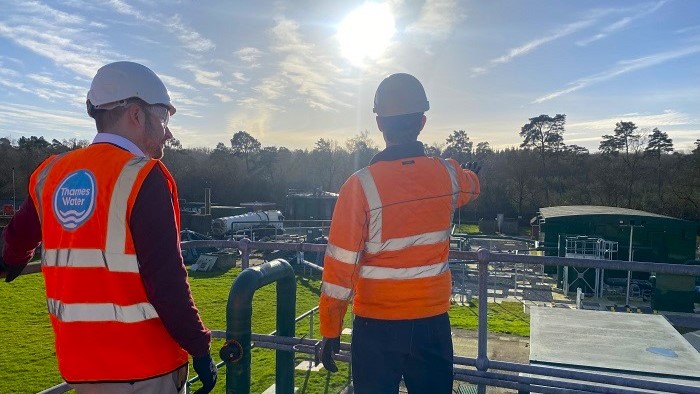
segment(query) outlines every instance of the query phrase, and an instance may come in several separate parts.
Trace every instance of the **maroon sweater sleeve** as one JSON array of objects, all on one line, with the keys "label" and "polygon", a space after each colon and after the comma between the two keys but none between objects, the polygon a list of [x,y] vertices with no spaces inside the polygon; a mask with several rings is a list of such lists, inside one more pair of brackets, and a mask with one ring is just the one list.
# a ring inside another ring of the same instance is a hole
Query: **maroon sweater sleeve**
[{"label": "maroon sweater sleeve", "polygon": [[34,251],[39,245],[41,241],[41,228],[40,223],[36,209],[31,198],[27,198],[23,203],[18,211],[9,222],[3,233],[3,238],[4,244],[2,250],[2,258],[6,266],[9,276],[15,276],[21,272],[34,255]]},{"label": "maroon sweater sleeve", "polygon": [[194,357],[208,355],[210,347],[211,333],[205,328],[192,298],[187,278],[187,272],[182,259],[172,199],[165,176],[159,166],[155,166],[145,179],[135,201],[129,223],[144,285],[149,300],[156,310],[165,327],[178,344]]}]

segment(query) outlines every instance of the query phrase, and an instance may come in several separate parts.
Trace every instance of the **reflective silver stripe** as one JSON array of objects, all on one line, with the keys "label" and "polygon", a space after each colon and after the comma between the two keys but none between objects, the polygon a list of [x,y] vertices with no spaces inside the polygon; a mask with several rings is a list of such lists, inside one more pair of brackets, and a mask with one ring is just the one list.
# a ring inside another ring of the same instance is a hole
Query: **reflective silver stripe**
[{"label": "reflective silver stripe", "polygon": [[369,253],[375,254],[384,251],[398,251],[412,246],[437,244],[449,240],[450,234],[450,229],[440,231],[420,234],[407,237],[390,239],[384,242],[376,243],[367,242],[365,245],[365,250]]},{"label": "reflective silver stripe", "polygon": [[36,207],[38,216],[40,221],[41,221],[43,217],[42,196],[43,191],[45,182],[49,172],[53,166],[57,161],[63,154],[61,154],[54,157],[51,162],[47,164],[37,176],[37,182],[35,186],[35,193],[37,200],[38,207]]},{"label": "reflective silver stripe", "polygon": [[368,229],[368,242],[372,242],[377,243],[381,242],[382,228],[382,203],[375,183],[369,168],[366,167],[356,173],[362,186],[369,207],[370,221]]},{"label": "reflective silver stripe", "polygon": [[128,272],[139,273],[139,268],[138,263],[135,255],[119,254],[106,254],[98,249],[46,249],[42,255],[42,265],[50,267],[89,268],[106,268],[112,272]]},{"label": "reflective silver stripe", "polygon": [[48,298],[47,302],[49,313],[62,322],[110,322],[133,323],[140,322],[159,317],[153,306],[148,302],[124,306],[108,303],[96,303],[92,304],[82,303],[63,303],[59,300]]},{"label": "reflective silver stripe", "polygon": [[106,245],[105,249],[107,254],[114,255],[124,254],[126,241],[126,215],[128,200],[133,188],[136,179],[140,170],[148,163],[149,159],[142,157],[134,157],[127,162],[120,173],[114,186],[110,201]]},{"label": "reflective silver stripe", "polygon": [[322,293],[330,297],[341,300],[345,301],[350,299],[352,294],[352,290],[348,288],[333,284],[332,283],[324,282],[321,287]]},{"label": "reflective silver stripe", "polygon": [[453,165],[449,164],[451,163],[445,159],[440,158],[441,162],[445,166],[450,178],[452,187],[452,209],[453,215],[458,206],[457,207],[459,191],[460,190],[456,171]]},{"label": "reflective silver stripe", "polygon": [[344,249],[329,243],[326,248],[325,255],[333,258],[343,263],[355,265],[359,260],[360,256],[360,252],[355,252],[348,250]]},{"label": "reflective silver stripe", "polygon": [[363,266],[360,270],[360,276],[364,278],[373,279],[397,279],[401,280],[406,279],[414,279],[431,277],[436,276],[444,272],[449,270],[449,262],[443,262],[431,265],[407,268],[391,268],[372,266]]}]

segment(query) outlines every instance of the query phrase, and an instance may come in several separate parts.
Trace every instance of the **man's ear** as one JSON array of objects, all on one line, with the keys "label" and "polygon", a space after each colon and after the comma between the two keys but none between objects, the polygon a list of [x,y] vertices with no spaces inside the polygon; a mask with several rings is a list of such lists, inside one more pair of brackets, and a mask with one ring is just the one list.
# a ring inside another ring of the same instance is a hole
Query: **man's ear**
[{"label": "man's ear", "polygon": [[127,107],[126,115],[127,119],[127,123],[132,127],[137,127],[141,126],[145,124],[146,117],[144,112],[140,106],[135,104],[132,104]]},{"label": "man's ear", "polygon": [[422,131],[426,123],[427,119],[425,115],[423,115],[422,118],[421,125],[419,131],[419,132]]}]

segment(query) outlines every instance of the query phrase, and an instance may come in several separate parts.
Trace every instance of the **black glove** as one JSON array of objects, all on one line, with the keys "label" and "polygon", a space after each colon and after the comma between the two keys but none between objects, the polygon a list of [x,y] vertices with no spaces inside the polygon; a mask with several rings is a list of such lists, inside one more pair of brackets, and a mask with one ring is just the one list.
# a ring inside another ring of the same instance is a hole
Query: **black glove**
[{"label": "black glove", "polygon": [[11,265],[7,265],[4,261],[1,254],[2,250],[0,246],[0,278],[5,278],[5,282],[11,282],[21,274],[24,269],[26,265],[16,266]]},{"label": "black glove", "polygon": [[321,344],[321,361],[325,369],[331,372],[337,372],[338,370],[335,362],[332,357],[334,353],[335,354],[339,352],[340,348],[340,337],[330,338],[324,337]]},{"label": "black glove", "polygon": [[5,278],[5,282],[11,282],[21,274],[25,266],[20,267],[10,266],[6,265],[0,256],[0,278],[3,277]]},{"label": "black glove", "polygon": [[204,386],[193,393],[195,394],[206,394],[212,391],[215,386],[217,379],[217,371],[216,366],[209,354],[205,356],[199,357],[193,357],[193,367],[203,385]]},{"label": "black glove", "polygon": [[462,164],[462,168],[465,169],[469,170],[473,172],[478,175],[480,170],[481,170],[481,166],[478,162],[474,161],[475,162],[468,162],[464,164]]}]

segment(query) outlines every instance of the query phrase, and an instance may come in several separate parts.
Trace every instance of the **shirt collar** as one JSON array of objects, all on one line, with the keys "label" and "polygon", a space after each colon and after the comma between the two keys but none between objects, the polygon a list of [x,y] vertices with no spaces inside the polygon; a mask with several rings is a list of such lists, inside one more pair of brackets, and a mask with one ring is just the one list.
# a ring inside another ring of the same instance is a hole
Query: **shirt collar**
[{"label": "shirt collar", "polygon": [[101,143],[109,143],[128,151],[136,156],[141,157],[145,157],[145,154],[131,141],[121,136],[114,134],[103,132],[97,134],[93,140],[92,144]]},{"label": "shirt collar", "polygon": [[372,159],[370,165],[380,161],[391,161],[411,157],[426,156],[423,144],[419,141],[390,146],[375,155]]}]

